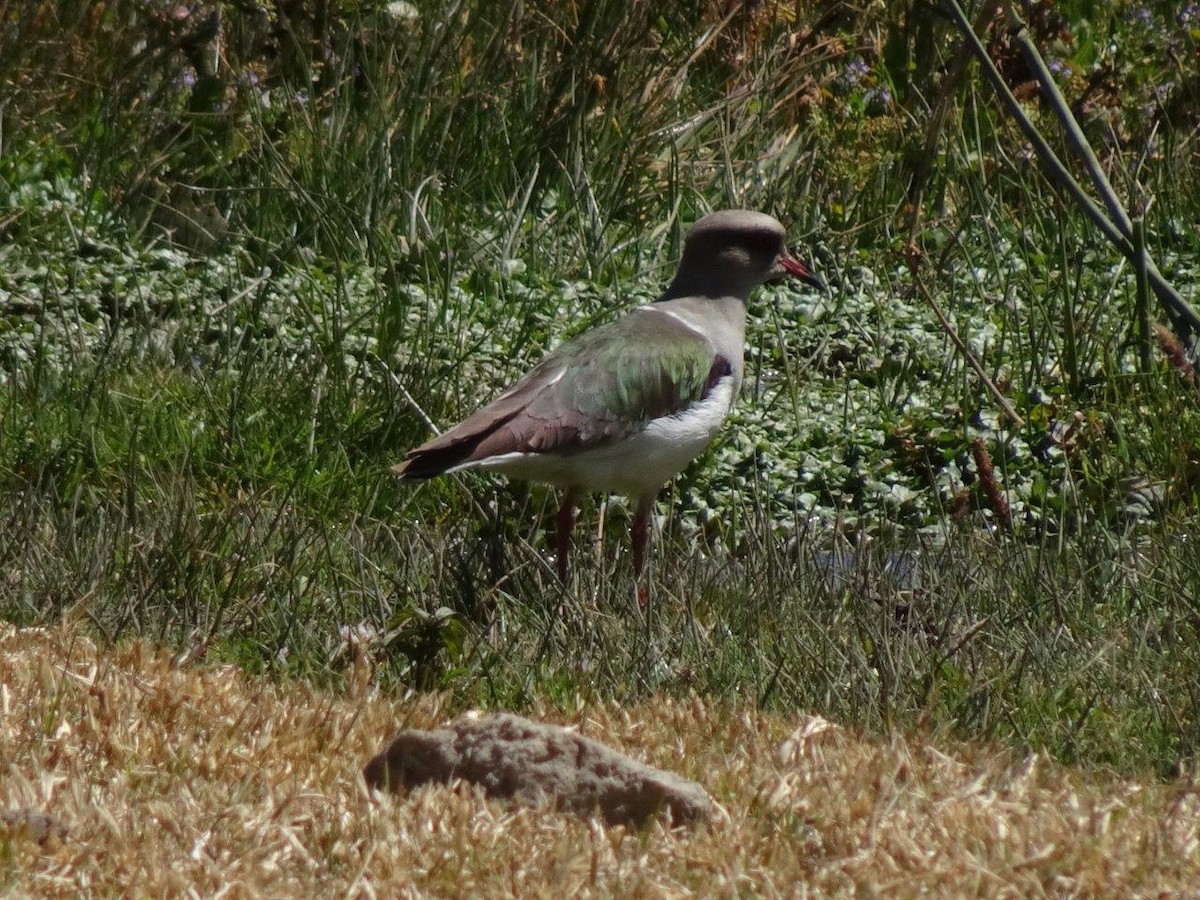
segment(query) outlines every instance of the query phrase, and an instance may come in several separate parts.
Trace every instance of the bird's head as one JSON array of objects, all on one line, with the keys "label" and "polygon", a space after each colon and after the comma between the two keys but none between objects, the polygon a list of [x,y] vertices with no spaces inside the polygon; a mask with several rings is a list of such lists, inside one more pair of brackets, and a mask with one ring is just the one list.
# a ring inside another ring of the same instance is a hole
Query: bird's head
[{"label": "bird's head", "polygon": [[745,300],[753,289],[767,281],[782,277],[793,277],[824,291],[824,286],[805,265],[787,253],[784,228],[776,219],[764,213],[744,210],[727,210],[711,214],[696,222],[686,236],[683,257],[669,293],[673,296],[695,295],[706,296],[736,296]]}]

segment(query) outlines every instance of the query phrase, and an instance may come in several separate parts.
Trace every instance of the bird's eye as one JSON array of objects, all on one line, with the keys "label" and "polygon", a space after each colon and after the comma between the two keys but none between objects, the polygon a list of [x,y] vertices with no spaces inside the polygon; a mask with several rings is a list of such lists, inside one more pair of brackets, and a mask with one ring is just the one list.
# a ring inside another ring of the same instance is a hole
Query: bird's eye
[{"label": "bird's eye", "polygon": [[753,230],[744,232],[732,237],[732,243],[739,244],[747,250],[756,255],[773,256],[783,251],[783,243],[779,234],[769,230]]}]

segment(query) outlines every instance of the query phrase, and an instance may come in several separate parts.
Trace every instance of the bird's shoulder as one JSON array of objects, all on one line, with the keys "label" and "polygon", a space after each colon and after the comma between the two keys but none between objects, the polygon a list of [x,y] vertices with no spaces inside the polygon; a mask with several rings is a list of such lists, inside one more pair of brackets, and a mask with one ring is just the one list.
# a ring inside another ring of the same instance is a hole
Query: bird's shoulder
[{"label": "bird's shoulder", "polygon": [[574,417],[612,423],[616,429],[635,428],[654,418],[676,414],[704,397],[718,379],[730,373],[735,362],[722,357],[708,338],[683,320],[652,305],[636,309],[611,323],[583,333],[561,345],[531,375],[543,381],[544,386],[531,401],[527,413],[533,418],[555,418],[568,409]]}]

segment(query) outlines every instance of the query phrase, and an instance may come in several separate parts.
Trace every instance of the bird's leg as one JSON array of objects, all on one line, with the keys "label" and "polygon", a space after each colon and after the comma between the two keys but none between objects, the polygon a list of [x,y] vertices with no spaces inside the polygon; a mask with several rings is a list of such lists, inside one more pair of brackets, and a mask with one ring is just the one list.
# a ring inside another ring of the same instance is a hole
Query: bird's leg
[{"label": "bird's leg", "polygon": [[578,489],[569,488],[564,490],[559,510],[556,518],[557,530],[556,553],[557,570],[560,581],[565,585],[568,580],[568,561],[572,535],[576,519],[576,509],[579,497]]},{"label": "bird's leg", "polygon": [[633,555],[633,564],[638,603],[640,608],[645,609],[649,602],[649,579],[646,570],[646,560],[649,541],[649,522],[655,498],[653,494],[639,498],[634,519],[631,528],[631,536]]}]

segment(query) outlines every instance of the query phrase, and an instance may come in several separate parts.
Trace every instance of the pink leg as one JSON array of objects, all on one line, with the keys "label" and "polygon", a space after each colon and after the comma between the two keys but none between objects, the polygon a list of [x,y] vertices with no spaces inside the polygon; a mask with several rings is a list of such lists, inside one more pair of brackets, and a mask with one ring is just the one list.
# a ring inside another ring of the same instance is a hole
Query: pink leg
[{"label": "pink leg", "polygon": [[634,519],[631,528],[634,573],[639,606],[645,608],[649,601],[649,581],[646,572],[646,560],[649,541],[649,522],[654,503],[654,494],[639,498]]},{"label": "pink leg", "polygon": [[556,544],[557,560],[557,570],[560,581],[565,585],[568,580],[568,561],[572,535],[576,519],[576,507],[578,500],[578,491],[574,489],[566,489],[563,494],[557,518],[557,540]]}]

